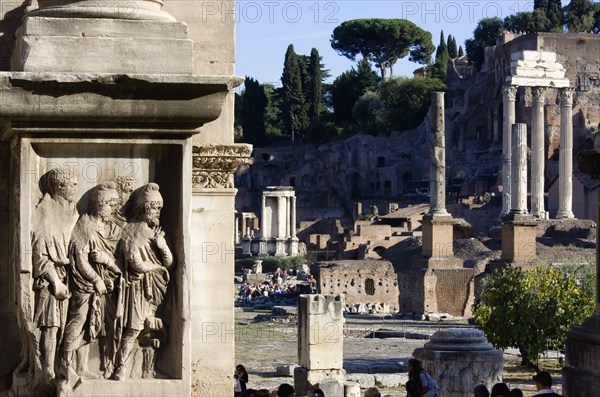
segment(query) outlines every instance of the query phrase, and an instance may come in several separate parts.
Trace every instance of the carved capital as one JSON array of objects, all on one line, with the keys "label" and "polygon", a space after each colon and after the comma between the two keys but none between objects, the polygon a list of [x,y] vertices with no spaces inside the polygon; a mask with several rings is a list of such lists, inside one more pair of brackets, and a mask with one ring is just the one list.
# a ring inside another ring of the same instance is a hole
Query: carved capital
[{"label": "carved capital", "polygon": [[570,86],[566,88],[561,88],[559,91],[560,102],[561,106],[572,106],[573,102],[573,90]]},{"label": "carved capital", "polygon": [[533,102],[544,102],[544,96],[546,91],[546,87],[532,87],[531,91],[532,93]]},{"label": "carved capital", "polygon": [[193,189],[202,188],[214,189],[221,188],[234,188],[233,177],[233,173],[239,165],[249,162],[252,150],[252,145],[246,144],[236,144],[224,145],[216,144],[214,145],[207,145],[193,146],[192,177],[192,185]]},{"label": "carved capital", "polygon": [[513,103],[516,99],[517,87],[515,86],[503,86],[503,97],[504,101],[513,101]]}]

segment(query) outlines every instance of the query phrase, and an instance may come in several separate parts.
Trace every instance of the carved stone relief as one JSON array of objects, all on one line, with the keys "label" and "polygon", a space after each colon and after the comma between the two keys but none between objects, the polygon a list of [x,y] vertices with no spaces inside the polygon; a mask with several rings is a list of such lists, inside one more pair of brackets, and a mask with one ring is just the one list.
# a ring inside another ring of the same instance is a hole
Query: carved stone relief
[{"label": "carved stone relief", "polygon": [[[32,282],[35,299],[33,318],[25,323],[35,328],[23,333],[25,349],[19,371],[29,370],[30,388],[35,396],[69,395],[87,378],[101,378],[123,380],[138,373],[145,378],[157,377],[156,365],[157,351],[166,341],[168,320],[163,315],[163,305],[168,289],[174,258],[160,223],[163,198],[156,183],[149,183],[134,191],[134,180],[130,178],[118,178],[114,181],[101,183],[89,191],[89,209],[77,219],[76,202],[77,176],[66,168],[54,168],[43,176],[39,183],[43,196],[32,215]],[[101,363],[90,369],[90,348],[93,344]]]}]

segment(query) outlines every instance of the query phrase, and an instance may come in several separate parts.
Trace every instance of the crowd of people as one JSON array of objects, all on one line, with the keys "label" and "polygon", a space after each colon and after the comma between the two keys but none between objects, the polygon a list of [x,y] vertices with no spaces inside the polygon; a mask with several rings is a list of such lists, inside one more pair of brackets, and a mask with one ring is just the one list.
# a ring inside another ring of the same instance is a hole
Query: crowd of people
[{"label": "crowd of people", "polygon": [[[250,303],[258,297],[266,297],[271,298],[275,296],[280,295],[309,292],[300,290],[299,291],[298,284],[291,281],[289,277],[296,274],[293,270],[289,273],[284,270],[278,269],[273,275],[270,280],[257,284],[250,284],[246,282],[241,285],[239,291],[239,301],[242,302]],[[316,293],[316,280],[311,274],[308,279],[309,288],[311,293]]]},{"label": "crowd of people", "polygon": [[[409,380],[406,385],[407,397],[441,397],[439,386],[431,374],[424,370],[419,360],[411,358],[408,362],[408,368]],[[258,389],[258,390],[247,388],[248,374],[243,365],[237,365],[234,376],[236,383],[234,397],[296,397],[295,389],[290,384],[284,383],[279,386],[276,390]],[[517,388],[510,389],[506,383],[496,383],[490,392],[486,385],[481,384],[476,386],[473,390],[473,397],[523,397],[523,393],[521,389]],[[534,397],[563,397],[552,390],[552,377],[547,371],[541,371],[532,377],[538,392]],[[381,394],[377,388],[371,387],[364,391],[364,397],[381,397]],[[321,389],[316,389],[308,393],[308,397],[326,397],[324,393]]]}]

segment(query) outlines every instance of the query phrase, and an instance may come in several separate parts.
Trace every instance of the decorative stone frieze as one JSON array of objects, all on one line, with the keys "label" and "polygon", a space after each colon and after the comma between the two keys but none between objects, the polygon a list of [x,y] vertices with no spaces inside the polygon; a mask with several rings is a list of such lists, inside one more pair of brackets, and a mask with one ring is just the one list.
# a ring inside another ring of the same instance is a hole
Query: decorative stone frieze
[{"label": "decorative stone frieze", "polygon": [[193,160],[192,183],[193,189],[205,189],[234,188],[233,177],[233,173],[239,165],[249,162],[252,150],[252,146],[247,144],[232,144],[230,145],[202,145],[193,147]]}]

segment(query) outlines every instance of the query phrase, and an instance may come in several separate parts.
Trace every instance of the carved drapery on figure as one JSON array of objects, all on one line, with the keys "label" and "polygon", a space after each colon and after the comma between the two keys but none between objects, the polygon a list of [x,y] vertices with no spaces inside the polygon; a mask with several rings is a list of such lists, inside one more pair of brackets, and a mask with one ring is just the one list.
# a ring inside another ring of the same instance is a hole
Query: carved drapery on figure
[{"label": "carved drapery on figure", "polygon": [[[98,374],[89,368],[88,350],[91,342],[98,343],[102,370],[105,378],[113,377],[118,380],[128,377],[133,367],[139,367],[144,377],[154,377],[157,352],[166,333],[160,307],[165,299],[174,259],[159,222],[163,201],[158,184],[150,183],[140,188],[133,200],[128,200],[133,188],[133,180],[122,179],[100,184],[91,190],[89,211],[76,220],[76,203],[77,179],[68,169],[57,168],[48,172],[40,182],[44,196],[36,207],[32,219],[32,249],[33,287],[35,294],[35,310],[28,322],[37,329],[23,333],[28,352],[24,352],[23,369],[30,368],[35,389],[45,388],[48,394],[66,395],[76,388],[83,378],[97,378]],[[142,350],[142,362],[133,359],[133,352],[137,347]],[[132,208],[125,208],[126,201]]]},{"label": "carved drapery on figure", "polygon": [[193,168],[192,185],[194,189],[201,188],[215,189],[222,188],[234,188],[233,177],[233,173],[239,165],[249,162],[252,150],[252,146],[247,144],[233,144],[231,145],[202,145],[193,147]]}]

